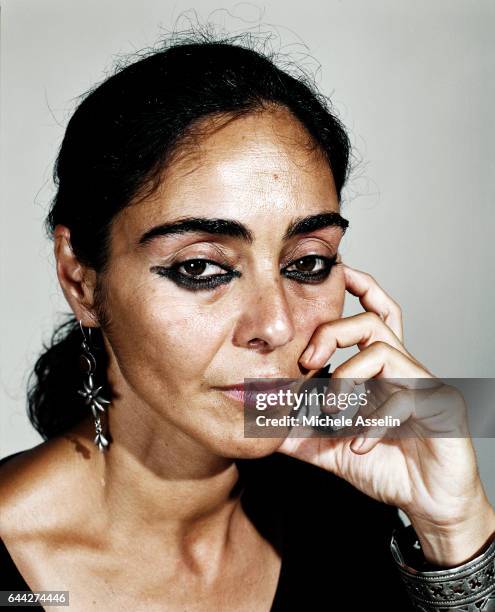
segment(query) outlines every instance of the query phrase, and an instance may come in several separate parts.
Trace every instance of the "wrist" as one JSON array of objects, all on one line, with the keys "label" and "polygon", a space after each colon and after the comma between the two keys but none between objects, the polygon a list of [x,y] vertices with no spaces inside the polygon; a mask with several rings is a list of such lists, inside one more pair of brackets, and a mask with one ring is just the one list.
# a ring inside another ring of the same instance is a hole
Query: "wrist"
[{"label": "wrist", "polygon": [[495,612],[495,539],[492,537],[485,550],[473,559],[454,568],[437,568],[424,563],[423,555],[418,547],[417,536],[412,525],[394,531],[390,544],[391,552],[408,595],[415,609],[425,612],[439,612],[448,610],[470,612],[479,612],[483,610]]},{"label": "wrist", "polygon": [[466,563],[479,555],[489,544],[495,535],[495,511],[486,499],[486,503],[475,505],[476,511],[465,518],[452,523],[439,525],[434,522],[408,515],[420,543],[424,558],[429,564],[444,568],[451,568]]}]

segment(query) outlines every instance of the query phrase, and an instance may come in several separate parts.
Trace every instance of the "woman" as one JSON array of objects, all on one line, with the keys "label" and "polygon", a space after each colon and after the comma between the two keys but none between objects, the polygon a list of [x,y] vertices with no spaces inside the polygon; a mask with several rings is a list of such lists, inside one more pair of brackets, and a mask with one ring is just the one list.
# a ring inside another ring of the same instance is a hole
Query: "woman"
[{"label": "woman", "polygon": [[[370,436],[360,447],[352,438],[314,439],[248,438],[243,435],[243,385],[244,378],[311,377],[321,371],[337,347],[358,345],[359,352],[332,373],[333,378],[434,378],[404,347],[400,308],[369,274],[345,266],[337,250],[348,223],[340,214],[341,190],[348,176],[349,140],[321,95],[256,51],[228,42],[201,41],[172,45],[122,69],[86,95],[69,122],[56,165],[57,192],[46,225],[54,241],[57,275],[73,314],[38,361],[30,394],[30,418],[46,442],[5,459],[0,471],[1,521],[4,573],[2,589],[68,590],[73,610],[313,610],[414,609],[414,590],[390,549],[391,534],[418,537],[424,557],[416,556],[416,570],[436,569],[443,586],[450,580],[449,569],[491,553],[495,513],[483,491],[470,438],[420,439],[385,442]],[[345,290],[359,297],[366,312],[342,319]],[[399,554],[414,555],[413,540],[401,543]],[[411,528],[404,528],[396,511],[400,507],[412,522]],[[474,590],[477,600],[490,593]]]}]

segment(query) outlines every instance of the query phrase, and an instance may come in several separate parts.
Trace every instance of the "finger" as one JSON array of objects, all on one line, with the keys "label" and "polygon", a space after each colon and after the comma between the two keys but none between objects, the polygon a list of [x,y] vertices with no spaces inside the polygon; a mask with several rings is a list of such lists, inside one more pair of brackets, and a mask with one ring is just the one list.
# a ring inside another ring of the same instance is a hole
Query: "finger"
[{"label": "finger", "polygon": [[403,341],[403,332],[402,313],[400,305],[380,286],[374,278],[369,274],[346,265],[342,263],[343,267],[346,285],[346,289],[352,294],[358,297],[365,310],[376,313],[393,332],[402,343]]},{"label": "finger", "polygon": [[357,345],[360,351],[374,343],[379,341],[389,344],[406,355],[410,355],[395,334],[376,313],[369,311],[348,317],[326,322],[317,327],[308,345],[300,358],[300,360],[305,367],[311,370],[323,367],[337,348],[342,348]]},{"label": "finger", "polygon": [[375,377],[397,379],[403,379],[402,384],[408,384],[408,379],[411,387],[417,386],[417,378],[434,378],[429,372],[414,360],[409,359],[409,355],[383,341],[376,341],[338,366],[332,373],[332,379],[337,386],[336,379],[346,379],[346,385],[351,381],[355,386]]},{"label": "finger", "polygon": [[[363,416],[367,417],[386,401],[388,397],[396,393],[402,388],[415,388],[418,384],[418,379],[425,380],[424,385],[428,384],[425,379],[434,380],[433,376],[416,362],[400,351],[383,342],[376,342],[339,365],[332,374],[331,379],[334,392],[339,393],[343,391],[347,392],[357,385],[367,382],[376,384],[370,385],[368,399],[352,417]],[[392,379],[389,383],[386,379]]]},{"label": "finger", "polygon": [[[414,413],[415,401],[415,392],[411,390],[402,390],[395,393],[391,396],[373,413],[367,416],[370,419],[376,419],[377,425],[372,425],[362,434],[354,439],[350,446],[351,450],[357,454],[365,454],[369,452],[382,440],[389,437],[400,437],[399,427],[406,423]],[[392,425],[392,419],[396,419],[399,425]],[[384,424],[379,424],[382,419]],[[389,426],[385,423],[391,423]]]},{"label": "finger", "polygon": [[335,414],[347,410],[348,406],[346,401],[354,390],[355,385],[353,381],[349,379],[336,378],[330,377],[326,389],[325,396],[325,400],[320,407],[320,411],[325,414]]}]

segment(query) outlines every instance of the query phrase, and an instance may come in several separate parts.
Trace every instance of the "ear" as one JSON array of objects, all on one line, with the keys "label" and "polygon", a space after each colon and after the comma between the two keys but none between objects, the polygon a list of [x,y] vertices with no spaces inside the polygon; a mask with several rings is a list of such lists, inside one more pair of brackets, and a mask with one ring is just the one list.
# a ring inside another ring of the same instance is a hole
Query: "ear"
[{"label": "ear", "polygon": [[99,327],[98,320],[93,310],[94,298],[94,291],[96,283],[96,272],[82,265],[77,259],[72,249],[70,238],[70,229],[61,224],[55,226],[54,235],[54,251],[57,274],[63,293],[77,320],[81,320],[83,325],[87,327]]}]

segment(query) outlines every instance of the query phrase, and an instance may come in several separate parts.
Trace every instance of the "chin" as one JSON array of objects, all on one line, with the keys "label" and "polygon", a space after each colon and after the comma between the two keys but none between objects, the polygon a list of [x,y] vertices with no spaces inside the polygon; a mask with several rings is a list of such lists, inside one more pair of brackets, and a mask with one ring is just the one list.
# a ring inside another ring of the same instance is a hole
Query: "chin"
[{"label": "chin", "polygon": [[242,435],[235,437],[225,437],[221,440],[217,440],[214,446],[214,452],[223,457],[235,459],[254,459],[264,457],[273,453],[278,449],[285,438],[246,438]]}]

